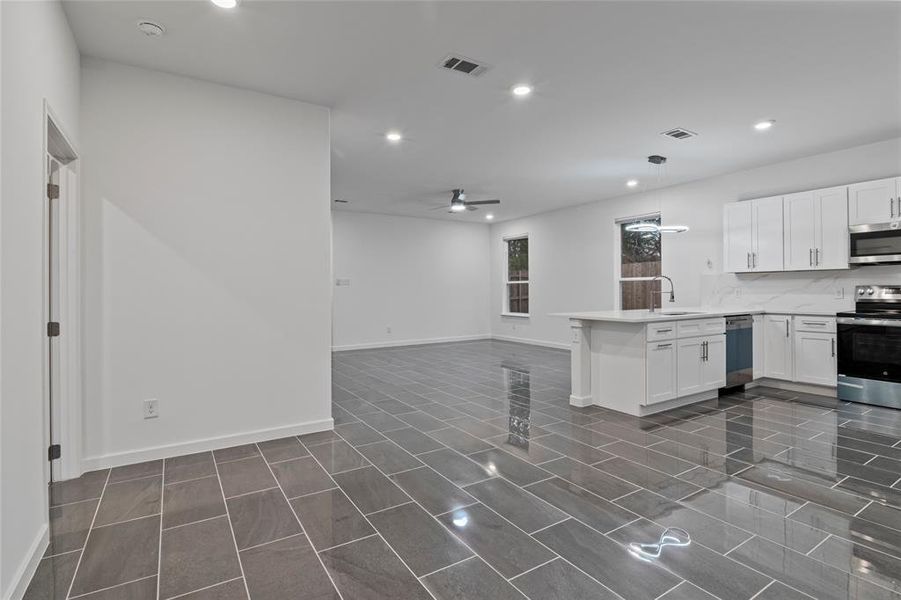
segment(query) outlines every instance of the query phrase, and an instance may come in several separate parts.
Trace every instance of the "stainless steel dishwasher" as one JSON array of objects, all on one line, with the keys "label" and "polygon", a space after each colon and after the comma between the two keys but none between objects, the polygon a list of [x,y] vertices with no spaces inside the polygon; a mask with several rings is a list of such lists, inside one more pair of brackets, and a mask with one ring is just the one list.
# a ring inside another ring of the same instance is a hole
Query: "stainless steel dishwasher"
[{"label": "stainless steel dishwasher", "polygon": [[726,387],[730,388],[743,385],[752,381],[753,377],[753,319],[751,315],[735,315],[726,317]]}]

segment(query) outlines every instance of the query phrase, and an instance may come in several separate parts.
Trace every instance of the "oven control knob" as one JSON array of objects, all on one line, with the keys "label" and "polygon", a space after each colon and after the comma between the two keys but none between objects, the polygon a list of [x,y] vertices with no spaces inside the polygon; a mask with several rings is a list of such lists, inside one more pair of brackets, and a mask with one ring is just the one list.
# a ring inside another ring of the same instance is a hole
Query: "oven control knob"
[{"label": "oven control knob", "polygon": [[865,294],[865,292],[864,288],[859,288],[858,291],[858,295],[862,295],[861,296]]},{"label": "oven control knob", "polygon": [[873,288],[867,288],[867,292],[866,290],[867,295],[871,296],[875,293],[874,292]]}]

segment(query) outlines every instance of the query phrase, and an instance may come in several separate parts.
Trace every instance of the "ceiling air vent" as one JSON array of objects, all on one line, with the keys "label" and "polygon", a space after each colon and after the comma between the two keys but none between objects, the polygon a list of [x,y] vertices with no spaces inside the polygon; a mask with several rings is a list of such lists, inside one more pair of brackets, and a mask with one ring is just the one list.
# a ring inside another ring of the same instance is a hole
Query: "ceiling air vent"
[{"label": "ceiling air vent", "polygon": [[682,140],[697,136],[697,133],[681,128],[675,128],[661,133],[661,135],[675,139]]},{"label": "ceiling air vent", "polygon": [[439,65],[443,68],[461,73],[475,77],[481,75],[488,69],[487,65],[459,55],[450,55],[444,58]]}]

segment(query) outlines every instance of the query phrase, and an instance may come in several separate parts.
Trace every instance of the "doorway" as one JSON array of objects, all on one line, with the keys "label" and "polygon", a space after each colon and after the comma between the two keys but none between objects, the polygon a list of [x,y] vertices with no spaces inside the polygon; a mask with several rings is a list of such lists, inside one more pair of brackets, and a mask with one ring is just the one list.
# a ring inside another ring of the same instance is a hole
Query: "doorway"
[{"label": "doorway", "polygon": [[41,333],[44,337],[44,382],[45,436],[47,443],[47,466],[44,477],[49,483],[80,476],[81,383],[80,378],[80,312],[79,191],[79,166],[78,155],[49,106],[45,104],[45,135],[43,208],[44,218],[44,311],[46,327]]}]

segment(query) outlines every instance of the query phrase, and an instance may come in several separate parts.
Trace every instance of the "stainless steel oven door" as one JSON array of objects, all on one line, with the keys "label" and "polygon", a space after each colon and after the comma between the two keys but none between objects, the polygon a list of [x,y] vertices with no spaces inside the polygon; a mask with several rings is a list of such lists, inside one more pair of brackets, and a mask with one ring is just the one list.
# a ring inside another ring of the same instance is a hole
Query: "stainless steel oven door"
[{"label": "stainless steel oven door", "polygon": [[901,263],[901,222],[867,225],[858,225],[849,227],[849,237],[850,249],[849,262],[853,264]]},{"label": "stainless steel oven door", "polygon": [[839,317],[837,321],[838,373],[846,376],[895,382],[901,382],[901,319],[878,319]]},{"label": "stainless steel oven door", "polygon": [[901,320],[839,317],[837,321],[837,349],[838,395],[840,399],[901,407]]}]

